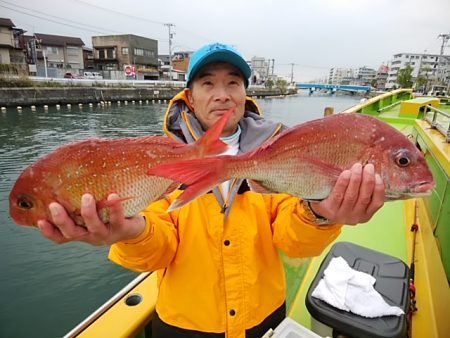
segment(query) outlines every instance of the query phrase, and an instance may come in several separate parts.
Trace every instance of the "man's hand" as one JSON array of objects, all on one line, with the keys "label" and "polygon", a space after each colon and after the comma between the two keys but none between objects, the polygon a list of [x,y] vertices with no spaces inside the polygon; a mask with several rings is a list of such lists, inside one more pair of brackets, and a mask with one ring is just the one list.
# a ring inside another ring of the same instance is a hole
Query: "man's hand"
[{"label": "man's hand", "polygon": [[336,223],[348,224],[353,225],[366,222],[371,219],[375,212],[383,206],[384,202],[385,187],[380,176],[374,172],[374,166],[371,164],[364,165],[364,169],[361,164],[357,163],[350,170],[346,170],[342,172],[329,196],[324,200],[320,202],[311,202],[310,205],[314,212]]},{"label": "man's hand", "polygon": [[[125,218],[122,203],[117,203],[110,207],[110,222],[106,224],[99,218],[96,206],[96,202],[92,195],[88,194],[83,194],[81,202],[81,215],[85,222],[85,227],[77,225],[69,216],[63,206],[57,203],[50,203],[49,208],[53,224],[47,220],[42,220],[38,221],[38,226],[44,237],[48,238],[56,243],[60,244],[72,241],[82,241],[94,245],[109,245],[122,240],[133,239],[140,235],[143,231],[145,227],[145,219],[141,216],[135,216],[131,218]],[[116,194],[112,194],[108,196],[108,200],[118,199],[120,197]]]}]

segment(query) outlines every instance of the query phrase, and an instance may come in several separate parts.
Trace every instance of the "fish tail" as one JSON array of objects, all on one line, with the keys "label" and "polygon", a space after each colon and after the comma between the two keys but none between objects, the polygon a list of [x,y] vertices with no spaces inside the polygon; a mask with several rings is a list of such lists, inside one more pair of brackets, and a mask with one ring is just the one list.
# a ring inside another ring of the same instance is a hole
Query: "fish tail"
[{"label": "fish tail", "polygon": [[226,124],[235,111],[235,108],[231,108],[197,141],[196,146],[198,149],[199,157],[210,156],[219,154],[224,152],[228,149],[228,145],[220,140],[220,137]]},{"label": "fish tail", "polygon": [[160,165],[150,169],[147,174],[151,175],[165,177],[184,184],[187,188],[183,192],[169,207],[168,211],[172,211],[187,204],[196,198],[211,190],[218,184],[231,178],[227,176],[226,164],[233,156],[220,156],[216,157],[188,160]]}]

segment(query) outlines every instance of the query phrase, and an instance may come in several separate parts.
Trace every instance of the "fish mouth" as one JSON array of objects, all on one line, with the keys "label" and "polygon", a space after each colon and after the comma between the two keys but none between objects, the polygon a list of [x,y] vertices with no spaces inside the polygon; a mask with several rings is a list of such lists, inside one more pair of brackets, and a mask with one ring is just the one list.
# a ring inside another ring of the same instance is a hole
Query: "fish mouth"
[{"label": "fish mouth", "polygon": [[392,200],[396,200],[414,198],[418,198],[430,196],[432,192],[432,190],[437,184],[433,181],[424,181],[416,184],[405,191],[397,191],[399,192],[393,191],[387,192],[384,199],[388,201]]},{"label": "fish mouth", "polygon": [[433,181],[422,181],[424,182],[420,182],[412,187],[411,187],[410,191],[413,193],[426,193],[431,192],[431,191],[436,185],[437,184]]}]

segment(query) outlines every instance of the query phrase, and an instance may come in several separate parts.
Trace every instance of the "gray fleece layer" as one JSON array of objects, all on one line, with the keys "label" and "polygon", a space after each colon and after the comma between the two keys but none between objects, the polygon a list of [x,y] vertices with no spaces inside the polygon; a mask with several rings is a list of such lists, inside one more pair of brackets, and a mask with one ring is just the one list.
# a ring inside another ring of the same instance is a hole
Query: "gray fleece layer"
[{"label": "gray fleece layer", "polygon": [[[243,117],[239,123],[241,131],[238,154],[246,153],[255,149],[272,137],[285,128],[281,123],[277,123],[264,119],[260,114],[256,106],[252,105],[246,105],[246,108],[254,108],[254,111],[246,110]],[[195,115],[183,100],[175,101],[167,113],[167,128],[174,137],[180,141],[186,143],[192,143],[205,133]],[[239,179],[229,193],[228,201],[225,201],[218,188],[214,188],[213,191],[218,201],[226,215],[230,212],[232,204],[238,191],[243,179]],[[192,135],[187,125],[182,116],[183,111],[187,112],[189,123],[195,135]]]}]

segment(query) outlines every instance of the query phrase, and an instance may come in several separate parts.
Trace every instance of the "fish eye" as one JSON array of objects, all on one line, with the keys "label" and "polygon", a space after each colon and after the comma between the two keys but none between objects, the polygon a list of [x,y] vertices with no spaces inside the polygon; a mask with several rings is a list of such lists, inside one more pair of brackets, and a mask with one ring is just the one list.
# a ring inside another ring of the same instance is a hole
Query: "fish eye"
[{"label": "fish eye", "polygon": [[17,204],[19,208],[24,209],[30,209],[33,207],[33,203],[27,196],[23,195],[19,195],[17,198]]},{"label": "fish eye", "polygon": [[411,161],[411,160],[407,151],[400,151],[400,152],[396,154],[395,159],[396,164],[401,167],[406,167],[410,165]]}]

